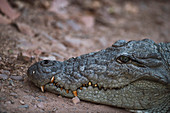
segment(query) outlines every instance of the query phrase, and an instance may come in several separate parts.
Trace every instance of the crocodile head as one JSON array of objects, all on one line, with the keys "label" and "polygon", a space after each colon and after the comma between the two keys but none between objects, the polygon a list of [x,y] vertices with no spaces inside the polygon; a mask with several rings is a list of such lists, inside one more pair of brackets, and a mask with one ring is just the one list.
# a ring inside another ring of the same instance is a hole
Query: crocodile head
[{"label": "crocodile head", "polygon": [[[165,110],[169,109],[170,97],[170,78],[169,63],[167,58],[170,56],[168,50],[169,45],[165,47],[163,43],[159,44],[154,43],[153,40],[145,39],[140,41],[131,41],[127,42],[123,40],[120,40],[116,42],[110,47],[100,51],[87,54],[75,58],[71,58],[63,62],[46,60],[38,62],[31,66],[28,70],[28,77],[36,86],[41,87],[42,91],[46,90],[58,94],[68,97],[78,96],[80,99],[88,101],[120,107],[132,110],[142,110],[153,109],[157,108],[165,111]],[[164,108],[158,106],[160,105],[164,105]]]}]

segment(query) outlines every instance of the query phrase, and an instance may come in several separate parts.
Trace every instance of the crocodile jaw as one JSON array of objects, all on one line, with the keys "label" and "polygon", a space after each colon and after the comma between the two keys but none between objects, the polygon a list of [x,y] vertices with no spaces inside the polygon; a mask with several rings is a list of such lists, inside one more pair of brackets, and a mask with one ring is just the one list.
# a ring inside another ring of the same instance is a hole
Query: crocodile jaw
[{"label": "crocodile jaw", "polygon": [[[162,102],[166,101],[166,98],[169,98],[168,93],[169,93],[168,90],[165,85],[163,85],[154,81],[142,80],[138,81],[136,81],[122,88],[118,89],[111,89],[103,90],[105,89],[100,89],[97,87],[91,86],[87,86],[80,88],[77,89],[77,96],[82,100],[98,103],[103,104],[110,105],[123,108],[136,110],[140,110],[149,109],[153,107],[153,106],[157,106],[157,103],[156,103],[159,99]],[[64,88],[62,89],[54,84],[55,83],[50,83],[45,85],[45,91],[54,92],[52,93],[63,95],[61,96],[69,97],[73,97],[75,96],[72,91],[67,92]]]}]

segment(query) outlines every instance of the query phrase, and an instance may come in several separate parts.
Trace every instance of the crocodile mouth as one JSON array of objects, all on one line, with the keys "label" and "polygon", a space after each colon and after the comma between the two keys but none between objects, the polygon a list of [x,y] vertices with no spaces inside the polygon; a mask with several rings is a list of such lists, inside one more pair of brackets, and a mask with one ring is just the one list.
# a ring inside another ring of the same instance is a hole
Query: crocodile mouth
[{"label": "crocodile mouth", "polygon": [[[101,90],[105,91],[114,89],[114,90],[122,88],[123,87],[112,88],[107,88],[102,86],[98,87],[100,86],[96,83],[97,84],[93,84],[90,80],[88,83],[84,84],[81,84],[83,85],[79,87],[74,91],[73,91],[70,89],[66,89],[62,86],[58,84],[60,83],[54,81],[55,79],[54,75],[53,77],[52,77],[50,82],[44,85],[43,85],[40,87],[42,92],[46,92],[44,91],[49,89],[49,87],[55,87],[53,88],[58,90],[57,91],[64,93],[66,93],[63,95],[66,95],[70,93],[71,91],[72,93],[75,97],[78,96],[77,92],[82,90],[85,89],[91,88],[99,90]],[[122,86],[124,87],[126,86]]]},{"label": "crocodile mouth", "polygon": [[[143,85],[145,84],[148,88],[152,89],[152,87],[148,87],[153,85],[151,84],[155,84],[155,86],[157,86],[162,85],[163,87],[162,86],[163,90],[165,88],[163,83],[162,82],[155,79],[155,80],[146,79],[146,78],[144,79],[142,78],[134,81],[128,84],[123,85],[118,87],[112,87],[112,88],[100,86],[96,83],[97,84],[94,84],[90,81],[85,84],[82,84],[82,86],[78,87],[76,90],[66,89],[57,82],[55,82],[55,78],[54,76],[52,77],[50,82],[44,85],[40,86],[42,92],[45,92],[46,90],[63,96],[70,97],[76,97],[78,96],[79,98],[79,93],[81,97],[82,96],[81,93],[84,92],[88,91],[90,90],[96,92],[94,91],[98,92],[97,91],[101,92],[106,93],[110,91],[120,91],[125,89],[129,89],[126,87],[136,86],[140,86],[135,88],[139,89],[137,88],[142,89],[143,89],[143,88],[142,84]],[[149,85],[146,85],[147,84]],[[96,94],[97,96],[97,93]]]},{"label": "crocodile mouth", "polygon": [[[122,108],[133,109],[147,109],[155,105],[148,101],[144,101],[142,100],[146,100],[149,98],[153,101],[159,101],[157,100],[165,97],[163,96],[169,93],[169,91],[164,83],[163,85],[161,82],[156,82],[155,80],[143,79],[137,80],[130,83],[126,85],[124,85],[120,87],[108,88],[110,87],[104,88],[106,87],[99,87],[99,85],[98,84],[94,84],[91,82],[85,83],[87,84],[82,84],[82,86],[77,88],[76,90],[68,89],[66,89],[58,84],[60,83],[55,82],[54,77],[52,77],[50,82],[40,87],[42,92],[48,91],[56,94],[59,95],[70,98],[77,97],[82,100],[87,101],[88,101],[100,104],[104,104]],[[133,99],[135,98],[136,100]],[[136,103],[138,104],[133,104]]]}]

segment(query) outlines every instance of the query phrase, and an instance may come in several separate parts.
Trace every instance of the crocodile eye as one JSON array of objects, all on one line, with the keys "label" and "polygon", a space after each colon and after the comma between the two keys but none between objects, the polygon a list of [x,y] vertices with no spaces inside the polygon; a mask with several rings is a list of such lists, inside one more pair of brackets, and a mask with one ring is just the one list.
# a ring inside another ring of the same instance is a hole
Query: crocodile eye
[{"label": "crocodile eye", "polygon": [[130,61],[130,58],[127,56],[120,56],[117,58],[117,62],[122,63],[126,63]]}]

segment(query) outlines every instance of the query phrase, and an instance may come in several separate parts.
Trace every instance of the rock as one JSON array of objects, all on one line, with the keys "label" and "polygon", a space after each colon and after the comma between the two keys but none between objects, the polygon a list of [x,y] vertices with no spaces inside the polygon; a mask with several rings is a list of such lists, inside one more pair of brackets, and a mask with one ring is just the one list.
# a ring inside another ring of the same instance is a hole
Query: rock
[{"label": "rock", "polygon": [[69,4],[68,0],[53,0],[49,9],[49,11],[56,13],[60,18],[64,20],[65,19],[69,18],[66,10],[68,8],[66,8]]},{"label": "rock", "polygon": [[22,52],[17,55],[17,59],[22,61],[29,62],[31,60],[31,56],[27,53],[26,52]]},{"label": "rock", "polygon": [[12,99],[11,102],[11,104],[14,104],[15,103]]},{"label": "rock", "polygon": [[29,108],[29,105],[25,104],[26,105],[20,105],[19,108]]},{"label": "rock", "polygon": [[22,96],[27,100],[34,100],[36,98],[30,95],[24,95],[26,96]]},{"label": "rock", "polygon": [[76,31],[77,31],[81,30],[81,26],[73,20],[68,20],[67,23],[70,27]]},{"label": "rock", "polygon": [[13,80],[9,80],[9,85],[15,86]]},{"label": "rock", "polygon": [[9,76],[10,75],[10,71],[6,70],[0,70],[1,73],[4,74],[5,74]]},{"label": "rock", "polygon": [[18,101],[23,105],[25,104],[23,100]]},{"label": "rock", "polygon": [[51,6],[50,5],[49,1],[44,1],[40,4],[46,9],[47,9]]},{"label": "rock", "polygon": [[67,49],[67,47],[63,44],[60,42],[56,40],[54,40],[53,42],[52,40],[51,51],[66,51]]},{"label": "rock", "polygon": [[86,16],[81,16],[81,20],[82,22],[85,26],[85,27],[89,29],[94,27],[95,21],[95,20],[94,16],[90,15],[84,15]]},{"label": "rock", "polygon": [[4,25],[9,24],[11,23],[11,20],[4,16],[3,17],[0,13],[0,24],[6,24]]},{"label": "rock", "polygon": [[37,96],[40,98],[36,100],[38,101],[41,102],[43,102],[48,98],[45,96]]},{"label": "rock", "polygon": [[45,96],[37,96],[42,99],[47,99],[47,97]]},{"label": "rock", "polygon": [[2,87],[0,91],[3,92],[5,92],[5,89]]},{"label": "rock", "polygon": [[75,105],[80,102],[80,100],[77,96],[73,98],[72,99],[72,100]]},{"label": "rock", "polygon": [[40,59],[45,60],[55,60],[57,59],[53,56],[49,56],[47,57],[40,57]]},{"label": "rock", "polygon": [[44,109],[44,103],[41,102],[37,104],[37,108],[38,107],[42,109]]},{"label": "rock", "polygon": [[77,48],[81,47],[82,43],[82,40],[78,38],[74,38],[69,36],[67,36],[66,35],[64,44],[68,46],[66,47],[73,47]]},{"label": "rock", "polygon": [[5,80],[8,79],[8,75],[4,74],[0,74],[0,78],[1,80]]},{"label": "rock", "polygon": [[98,39],[99,43],[104,47],[106,47],[108,44],[107,39],[103,37],[102,37]]},{"label": "rock", "polygon": [[65,24],[61,23],[62,22],[57,22],[56,24],[56,28],[57,27],[61,29],[66,29],[66,28]]},{"label": "rock", "polygon": [[5,104],[11,104],[11,101],[6,101]]},{"label": "rock", "polygon": [[14,104],[14,101],[10,100],[8,101],[6,101],[5,104]]},{"label": "rock", "polygon": [[14,96],[12,97],[16,98],[19,96],[17,94],[12,92],[11,94],[10,92],[10,96]]},{"label": "rock", "polygon": [[62,96],[60,95],[57,97],[62,98]]},{"label": "rock", "polygon": [[58,108],[56,107],[52,109],[52,112],[54,112],[58,110]]},{"label": "rock", "polygon": [[140,11],[139,10],[137,6],[128,2],[125,4],[125,10],[128,12],[136,14]]},{"label": "rock", "polygon": [[42,102],[43,102],[45,101],[41,99],[37,99],[37,101]]},{"label": "rock", "polygon": [[21,76],[19,76],[11,75],[10,78],[14,80],[23,81],[25,79]]},{"label": "rock", "polygon": [[47,39],[51,41],[54,41],[55,39],[47,33],[45,32],[40,32],[42,36],[43,36]]},{"label": "rock", "polygon": [[20,15],[19,11],[18,13],[15,9],[13,9],[7,0],[0,0],[0,8],[2,13],[7,16],[12,20],[13,20],[17,19]]},{"label": "rock", "polygon": [[9,89],[12,89],[14,87],[12,86],[8,86]]},{"label": "rock", "polygon": [[0,101],[4,101],[6,98],[7,97],[0,97]]},{"label": "rock", "polygon": [[16,25],[20,32],[31,37],[34,36],[33,30],[32,29],[29,25],[22,23],[16,23]]},{"label": "rock", "polygon": [[65,58],[61,55],[57,53],[54,52],[50,54],[60,59],[64,59]]}]

